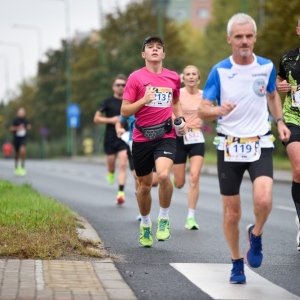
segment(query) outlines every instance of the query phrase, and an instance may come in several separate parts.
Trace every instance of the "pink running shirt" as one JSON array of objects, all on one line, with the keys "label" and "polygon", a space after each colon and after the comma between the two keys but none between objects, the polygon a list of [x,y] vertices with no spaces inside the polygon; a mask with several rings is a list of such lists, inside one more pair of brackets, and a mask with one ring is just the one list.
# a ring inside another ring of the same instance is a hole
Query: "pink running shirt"
[{"label": "pink running shirt", "polygon": [[[177,73],[164,68],[161,73],[157,74],[150,72],[144,67],[131,73],[127,81],[123,96],[123,99],[133,102],[136,102],[144,97],[146,86],[150,85],[155,88],[156,88],[157,94],[154,106],[149,106],[145,105],[135,114],[136,122],[139,126],[144,127],[156,125],[165,121],[172,116],[172,100],[178,98],[180,94],[180,78]],[[136,142],[146,142],[151,140],[144,137],[140,131],[134,128],[133,135],[133,140]],[[176,138],[174,127],[171,132],[164,135],[163,138]]]}]

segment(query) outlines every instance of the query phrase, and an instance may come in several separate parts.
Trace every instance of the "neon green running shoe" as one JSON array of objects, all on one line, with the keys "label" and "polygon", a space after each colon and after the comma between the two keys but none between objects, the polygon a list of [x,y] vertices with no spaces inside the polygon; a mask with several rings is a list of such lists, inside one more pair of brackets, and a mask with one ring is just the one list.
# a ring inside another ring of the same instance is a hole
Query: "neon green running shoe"
[{"label": "neon green running shoe", "polygon": [[151,222],[150,226],[142,226],[142,224],[140,224],[140,235],[139,242],[141,246],[146,247],[152,247],[153,243],[152,232],[152,224]]},{"label": "neon green running shoe", "polygon": [[114,185],[114,179],[115,181],[114,174],[115,173],[108,173],[107,176],[107,182],[112,185],[113,183]]},{"label": "neon green running shoe", "polygon": [[169,219],[163,219],[158,218],[158,226],[156,234],[156,240],[159,241],[164,241],[169,239],[170,237],[170,224]]},{"label": "neon green running shoe", "polygon": [[24,176],[26,175],[26,171],[25,168],[21,167],[20,169],[19,167],[19,175]]},{"label": "neon green running shoe", "polygon": [[20,175],[20,169],[18,167],[14,169],[14,174],[16,175]]},{"label": "neon green running shoe", "polygon": [[199,225],[196,222],[194,218],[187,218],[186,225],[185,223],[185,228],[189,230],[197,230],[199,229]]}]

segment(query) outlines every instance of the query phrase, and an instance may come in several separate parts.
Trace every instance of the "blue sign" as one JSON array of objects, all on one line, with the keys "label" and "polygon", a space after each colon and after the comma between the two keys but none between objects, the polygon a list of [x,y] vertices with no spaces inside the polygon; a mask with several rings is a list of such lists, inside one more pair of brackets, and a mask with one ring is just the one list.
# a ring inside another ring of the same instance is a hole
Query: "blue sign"
[{"label": "blue sign", "polygon": [[66,111],[68,119],[68,127],[71,128],[78,128],[80,125],[80,118],[81,110],[78,104],[74,103],[73,103],[68,106]]},{"label": "blue sign", "polygon": [[74,103],[70,104],[69,104],[67,108],[66,112],[68,116],[79,116],[81,114],[81,110],[78,104]]}]

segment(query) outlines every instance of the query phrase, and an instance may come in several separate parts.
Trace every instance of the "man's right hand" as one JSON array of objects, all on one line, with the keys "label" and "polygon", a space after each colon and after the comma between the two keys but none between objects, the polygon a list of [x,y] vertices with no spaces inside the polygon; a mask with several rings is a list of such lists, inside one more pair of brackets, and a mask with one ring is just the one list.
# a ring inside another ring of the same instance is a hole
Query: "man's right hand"
[{"label": "man's right hand", "polygon": [[125,133],[125,129],[123,128],[118,128],[116,131],[118,139],[119,138],[121,138],[122,134]]},{"label": "man's right hand", "polygon": [[218,115],[221,116],[227,116],[236,106],[237,105],[228,101],[224,101],[221,106],[218,106],[219,111]]},{"label": "man's right hand", "polygon": [[149,85],[149,86],[146,87],[146,89],[143,99],[144,104],[147,104],[154,100],[155,100],[155,89]]},{"label": "man's right hand", "polygon": [[110,123],[112,124],[116,124],[119,120],[120,122],[120,117],[119,116],[115,116],[110,118]]}]

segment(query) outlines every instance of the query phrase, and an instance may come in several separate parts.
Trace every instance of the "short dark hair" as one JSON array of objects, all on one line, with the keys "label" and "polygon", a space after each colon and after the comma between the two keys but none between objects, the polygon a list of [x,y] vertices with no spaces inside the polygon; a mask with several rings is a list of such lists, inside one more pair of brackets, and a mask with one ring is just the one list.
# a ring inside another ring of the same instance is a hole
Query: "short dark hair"
[{"label": "short dark hair", "polygon": [[126,82],[127,81],[127,77],[123,74],[119,74],[114,78],[113,82],[114,84],[116,80],[121,79],[119,80],[124,80]]}]

